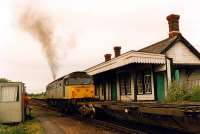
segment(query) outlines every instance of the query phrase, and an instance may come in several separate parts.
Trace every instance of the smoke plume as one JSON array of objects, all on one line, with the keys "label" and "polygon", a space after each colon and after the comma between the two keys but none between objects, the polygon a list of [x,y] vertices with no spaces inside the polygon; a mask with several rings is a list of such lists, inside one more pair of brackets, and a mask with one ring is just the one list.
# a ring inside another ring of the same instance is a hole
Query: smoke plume
[{"label": "smoke plume", "polygon": [[23,30],[29,33],[42,44],[42,48],[46,57],[52,73],[53,79],[56,79],[56,77],[58,69],[58,60],[56,52],[55,45],[53,42],[54,25],[52,23],[51,19],[47,16],[46,15],[41,13],[37,13],[36,11],[29,9],[25,10],[24,11],[21,15],[19,20],[20,26]]}]

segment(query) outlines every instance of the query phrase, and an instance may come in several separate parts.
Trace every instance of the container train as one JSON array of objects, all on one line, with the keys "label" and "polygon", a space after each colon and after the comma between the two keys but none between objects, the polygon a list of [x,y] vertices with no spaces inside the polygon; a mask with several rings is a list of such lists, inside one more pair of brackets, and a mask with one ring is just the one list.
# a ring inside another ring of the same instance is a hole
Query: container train
[{"label": "container train", "polygon": [[88,103],[81,103],[81,104],[78,102],[90,102],[94,100],[95,100],[95,89],[92,76],[89,75],[85,72],[77,71],[78,72],[74,72],[62,77],[55,80],[47,85],[46,90],[46,98],[49,105],[58,107],[58,108],[64,112],[73,111],[79,111],[81,114],[86,115],[88,114],[93,115],[95,112],[95,110],[92,104]]}]

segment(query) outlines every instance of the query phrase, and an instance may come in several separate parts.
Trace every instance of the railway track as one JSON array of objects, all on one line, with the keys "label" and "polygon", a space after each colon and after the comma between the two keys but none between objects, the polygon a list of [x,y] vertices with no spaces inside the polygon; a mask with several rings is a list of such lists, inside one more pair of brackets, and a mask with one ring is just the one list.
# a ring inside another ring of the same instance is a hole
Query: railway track
[{"label": "railway track", "polygon": [[[130,123],[126,121],[122,121],[116,120],[118,119],[104,117],[105,116],[102,112],[103,118],[99,117],[92,119],[81,117],[81,115],[75,113],[71,114],[69,114],[61,113],[65,116],[68,116],[80,121],[82,121],[91,125],[95,125],[97,127],[101,128],[105,130],[108,130],[115,133],[120,134],[158,134],[162,133],[163,134],[185,134],[187,133],[182,131],[176,130],[171,128],[147,125],[134,123]],[[43,100],[37,99],[33,99],[32,105],[34,105],[49,110],[59,112],[56,108],[47,105],[47,103]]]},{"label": "railway track", "polygon": [[118,125],[117,124],[108,122],[95,119],[94,118],[91,122],[95,124],[93,125],[99,126],[105,129],[110,129],[110,130],[115,132],[119,134],[147,134],[147,133],[140,131],[132,129]]},{"label": "railway track", "polygon": [[117,134],[148,134],[146,133],[145,132],[134,129],[132,129],[121,125],[120,126],[118,122],[113,122],[105,121],[97,119],[93,119],[81,117],[80,115],[76,114],[71,114],[68,116],[75,118],[73,119],[84,121],[84,122],[102,129],[107,130],[113,132]]},{"label": "railway track", "polygon": [[45,109],[47,111],[57,111],[57,109],[53,107],[48,106],[46,102],[47,101],[41,100],[43,99],[38,99],[32,98],[29,104],[31,106],[31,110],[34,105],[34,109]]},{"label": "railway track", "polygon": [[[91,119],[82,117],[78,114],[74,113],[72,114],[68,114],[65,116],[69,116],[77,120],[82,121],[91,125],[93,125],[99,128],[101,128],[105,130],[106,130],[119,134],[146,134],[148,133],[144,133],[144,132],[132,129],[119,125],[117,125],[117,123],[110,122],[104,121],[97,119]],[[31,103],[29,104],[31,105],[38,108],[43,109],[50,111],[59,111],[56,108],[48,106],[44,100],[36,99],[32,99]]]}]

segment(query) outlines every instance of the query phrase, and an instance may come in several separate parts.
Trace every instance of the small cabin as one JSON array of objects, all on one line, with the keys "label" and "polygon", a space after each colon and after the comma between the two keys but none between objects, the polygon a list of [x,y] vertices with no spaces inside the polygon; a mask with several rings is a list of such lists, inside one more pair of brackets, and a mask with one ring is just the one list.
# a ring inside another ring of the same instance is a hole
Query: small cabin
[{"label": "small cabin", "polygon": [[24,120],[24,108],[23,99],[23,95],[25,91],[24,87],[24,83],[18,82],[7,82],[5,83],[0,83],[0,123],[12,123],[23,122]]}]

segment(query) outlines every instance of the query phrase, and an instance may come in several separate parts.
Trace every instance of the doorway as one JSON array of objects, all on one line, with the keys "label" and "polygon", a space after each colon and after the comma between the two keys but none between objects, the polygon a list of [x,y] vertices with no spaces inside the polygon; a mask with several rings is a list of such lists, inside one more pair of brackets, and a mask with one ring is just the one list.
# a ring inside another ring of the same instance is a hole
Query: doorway
[{"label": "doorway", "polygon": [[157,86],[156,93],[157,91],[156,99],[161,102],[163,101],[165,96],[164,85],[164,74],[160,72],[161,73],[157,73],[156,76],[156,88]]},{"label": "doorway", "polygon": [[116,101],[117,99],[117,86],[116,79],[112,79],[111,82],[111,99],[112,101]]}]

